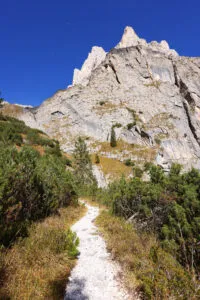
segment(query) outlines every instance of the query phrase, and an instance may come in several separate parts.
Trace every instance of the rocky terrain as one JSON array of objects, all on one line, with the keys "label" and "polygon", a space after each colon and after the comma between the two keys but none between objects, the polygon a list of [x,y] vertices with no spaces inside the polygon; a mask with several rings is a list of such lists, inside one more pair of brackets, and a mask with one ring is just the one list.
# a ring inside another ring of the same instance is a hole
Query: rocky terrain
[{"label": "rocky terrain", "polygon": [[[166,41],[147,43],[144,39],[140,39],[131,27],[126,27],[121,40],[117,46],[107,53],[101,47],[93,47],[81,70],[74,70],[73,85],[64,90],[57,91],[53,96],[45,101],[38,107],[34,108],[9,106],[9,104],[4,104],[3,111],[11,114],[25,121],[27,125],[41,129],[53,137],[59,140],[66,153],[72,151],[74,139],[79,135],[85,136],[91,151],[98,152],[102,155],[122,160],[130,158],[141,163],[145,161],[153,161],[160,165],[167,170],[173,162],[182,163],[186,170],[192,166],[200,168],[200,58],[180,57],[176,51],[171,49]],[[105,150],[105,145],[109,143],[111,130],[114,127],[119,145],[123,144],[122,148],[118,147],[113,150]]]}]

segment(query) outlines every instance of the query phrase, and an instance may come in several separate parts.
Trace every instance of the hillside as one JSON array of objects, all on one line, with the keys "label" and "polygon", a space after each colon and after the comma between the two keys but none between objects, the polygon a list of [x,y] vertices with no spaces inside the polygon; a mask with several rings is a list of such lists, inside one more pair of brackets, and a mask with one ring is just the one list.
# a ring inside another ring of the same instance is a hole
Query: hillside
[{"label": "hillside", "polygon": [[[22,121],[0,114],[0,299],[37,299],[54,298],[63,297],[66,282],[71,270],[75,263],[78,241],[75,234],[70,230],[70,226],[85,212],[84,207],[78,205],[78,190],[74,180],[74,175],[69,170],[70,160],[62,153],[58,142],[53,140],[40,130],[30,128]],[[56,288],[52,287],[55,283]]]}]

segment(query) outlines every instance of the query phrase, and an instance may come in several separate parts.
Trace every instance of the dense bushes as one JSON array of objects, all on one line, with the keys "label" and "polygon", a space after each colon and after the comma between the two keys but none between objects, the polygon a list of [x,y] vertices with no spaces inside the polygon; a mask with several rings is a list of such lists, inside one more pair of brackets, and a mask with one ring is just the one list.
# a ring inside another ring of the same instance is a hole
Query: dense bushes
[{"label": "dense bushes", "polygon": [[[66,171],[66,165],[71,163],[68,159],[62,156],[58,142],[50,139],[41,131],[27,127],[23,122],[10,117],[4,116],[0,114],[0,244],[7,246],[15,240],[19,236],[23,236],[27,234],[27,229],[31,222],[41,219],[57,211],[58,208],[69,204],[72,200],[77,198],[73,175],[68,171]],[[39,152],[32,147],[33,144],[36,148],[41,145],[41,149],[43,154],[42,157]]]},{"label": "dense bushes", "polygon": [[104,197],[104,202],[110,203],[114,214],[133,220],[138,229],[142,229],[149,232],[153,232],[159,237],[161,245],[170,253],[189,271],[196,271],[197,274],[200,270],[200,174],[197,170],[193,169],[187,173],[181,174],[181,167],[178,165],[173,165],[169,174],[166,176],[161,168],[154,166],[149,166],[150,182],[143,182],[140,178],[135,178],[128,180],[124,178],[117,182],[112,183],[107,190],[99,198]]},{"label": "dense bushes", "polygon": [[54,148],[58,147],[58,145],[56,141],[52,140],[46,136],[43,132],[37,129],[33,129],[27,126],[26,126],[24,122],[11,117],[5,116],[1,114],[0,115],[0,144],[7,145],[19,145],[19,147],[22,143],[24,144],[39,145]]},{"label": "dense bushes", "polygon": [[0,242],[7,245],[15,238],[20,235],[26,234],[27,225],[33,220],[37,220],[47,216],[57,210],[61,206],[67,205],[72,199],[76,198],[76,193],[74,187],[73,178],[71,174],[65,170],[65,164],[62,159],[54,155],[46,155],[42,156],[35,150],[30,147],[23,147],[19,152],[16,148],[6,147],[4,148],[0,148]]}]

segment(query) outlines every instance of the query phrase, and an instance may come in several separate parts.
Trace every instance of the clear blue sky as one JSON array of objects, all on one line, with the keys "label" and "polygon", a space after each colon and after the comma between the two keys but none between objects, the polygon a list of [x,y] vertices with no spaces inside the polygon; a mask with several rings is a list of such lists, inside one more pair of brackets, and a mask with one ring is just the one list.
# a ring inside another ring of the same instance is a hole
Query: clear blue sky
[{"label": "clear blue sky", "polygon": [[57,90],[64,88],[71,83],[74,67],[80,68],[89,51],[93,45],[101,46],[107,51],[116,45],[120,39],[125,26],[129,25],[133,27],[139,36],[144,38],[148,41],[166,39],[172,48],[176,49],[181,55],[192,56],[200,56],[200,0],[170,0],[166,1],[158,0],[103,0],[99,1],[83,0],[76,0],[72,1],[66,0],[0,0],[0,89],[4,98],[11,103],[16,103],[37,105],[50,96]]}]

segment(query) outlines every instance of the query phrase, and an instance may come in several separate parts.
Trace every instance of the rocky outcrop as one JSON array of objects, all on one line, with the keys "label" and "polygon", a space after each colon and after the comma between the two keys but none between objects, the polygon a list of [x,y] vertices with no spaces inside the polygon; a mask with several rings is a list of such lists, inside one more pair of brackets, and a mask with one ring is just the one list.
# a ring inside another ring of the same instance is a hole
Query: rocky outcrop
[{"label": "rocky outcrop", "polygon": [[75,71],[76,74],[73,81],[73,86],[58,92],[37,108],[23,108],[23,112],[18,116],[31,126],[42,129],[53,137],[59,139],[64,150],[68,152],[72,150],[75,137],[81,135],[86,137],[91,149],[98,150],[102,142],[109,142],[111,129],[114,125],[117,138],[122,140],[128,145],[136,145],[132,148],[127,146],[126,156],[139,161],[144,155],[144,151],[155,153],[151,158],[167,170],[173,161],[184,164],[185,168],[193,166],[200,168],[200,58],[181,57],[173,50],[168,45],[164,40],[160,43],[154,42],[148,43],[137,36],[133,29],[127,27],[119,44],[108,53],[95,47],[79,72]]},{"label": "rocky outcrop", "polygon": [[102,170],[97,165],[93,165],[92,169],[93,173],[93,174],[95,177],[97,181],[97,184],[99,188],[104,188],[108,186],[108,178],[107,180]]},{"label": "rocky outcrop", "polygon": [[121,40],[115,48],[117,49],[122,48],[126,48],[136,46],[142,47],[146,48],[147,47],[153,51],[155,51],[166,54],[167,55],[178,56],[177,52],[169,47],[168,43],[164,40],[159,43],[155,41],[152,41],[152,42],[148,44],[145,39],[143,39],[139,38],[132,27],[128,26],[125,29]]},{"label": "rocky outcrop", "polygon": [[88,56],[81,69],[82,70],[76,69],[74,70],[73,81],[73,85],[79,84],[83,85],[87,85],[88,82],[90,77],[93,70],[98,67],[101,62],[105,59],[106,55],[106,53],[103,48],[95,46],[94,46]]}]

